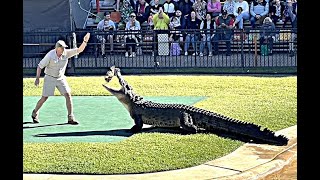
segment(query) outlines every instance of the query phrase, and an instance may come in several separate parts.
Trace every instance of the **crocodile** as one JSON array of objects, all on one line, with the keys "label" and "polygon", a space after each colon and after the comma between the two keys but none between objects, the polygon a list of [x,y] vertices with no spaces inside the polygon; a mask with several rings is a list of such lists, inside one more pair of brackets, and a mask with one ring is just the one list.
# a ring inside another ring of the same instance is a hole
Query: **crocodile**
[{"label": "crocodile", "polygon": [[110,92],[113,95],[122,103],[129,113],[135,124],[130,130],[133,133],[141,132],[143,124],[151,125],[155,127],[174,128],[178,128],[191,134],[196,133],[205,132],[225,135],[229,135],[229,137],[241,137],[244,139],[250,139],[246,142],[253,142],[269,144],[282,146],[287,144],[289,139],[283,135],[275,135],[275,132],[255,124],[239,120],[210,111],[189,105],[179,104],[175,104],[159,103],[147,100],[134,92],[132,87],[128,83],[122,76],[119,68],[112,66],[106,74],[105,79],[106,83],[110,82],[115,75],[118,79],[121,86],[119,90],[110,87],[106,84],[102,84],[104,88]]}]

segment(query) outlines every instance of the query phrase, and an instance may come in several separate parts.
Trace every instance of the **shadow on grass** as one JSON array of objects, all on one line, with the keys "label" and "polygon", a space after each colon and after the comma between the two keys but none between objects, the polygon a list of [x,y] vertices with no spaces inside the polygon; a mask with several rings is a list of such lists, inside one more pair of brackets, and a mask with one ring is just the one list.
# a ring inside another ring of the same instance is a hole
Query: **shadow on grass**
[{"label": "shadow on grass", "polygon": [[[52,133],[38,134],[33,136],[36,137],[58,137],[77,136],[92,136],[97,135],[114,136],[131,137],[134,133],[131,132],[130,129],[116,129],[118,130],[114,130],[96,131],[88,131],[74,132],[56,133]],[[150,133],[154,132],[169,133],[183,134],[187,134],[186,132],[178,128],[145,128],[139,133]]]},{"label": "shadow on grass", "polygon": [[100,135],[117,136],[129,137],[133,135],[128,129],[119,129],[117,130],[96,131],[89,131],[73,132],[57,133],[53,133],[39,134],[33,136],[35,137],[59,137],[76,136],[89,136]]},{"label": "shadow on grass", "polygon": [[[52,133],[38,134],[33,136],[36,137],[55,137],[86,136],[96,136],[94,135],[114,136],[129,137],[135,134],[131,132],[130,129],[116,129],[116,130],[94,131],[69,132],[61,133]],[[240,135],[216,131],[217,132],[209,132],[204,130],[199,132],[199,133],[206,134],[214,134],[220,137],[233,140],[241,141],[245,143],[266,144],[271,144],[265,142],[261,140],[254,139],[250,137],[242,136],[238,136]],[[149,128],[145,128],[139,133],[167,133],[183,135],[190,135],[190,133],[183,130],[184,129],[178,128],[167,128],[155,127],[151,127]]]},{"label": "shadow on grass", "polygon": [[[255,138],[243,135],[235,134],[230,132],[215,130],[214,131],[198,130],[198,133],[205,134],[214,134],[220,137],[228,139],[240,141],[246,143],[264,144],[275,145],[281,145],[283,144],[278,144],[278,142],[274,142],[274,143],[264,141],[260,139],[255,139]],[[147,128],[142,132],[149,133],[155,132],[166,133],[170,133],[184,135],[189,135],[192,133],[187,132],[180,128],[165,128],[155,127],[153,128]]]},{"label": "shadow on grass", "polygon": [[[54,126],[67,125],[71,125],[67,123],[58,123],[56,124],[51,124],[43,125],[29,126],[23,126],[23,129],[38,128],[45,127]],[[22,124],[34,124],[36,123],[30,122],[25,122]]]},{"label": "shadow on grass", "polygon": [[23,124],[34,124],[36,123],[30,122],[23,122]]}]

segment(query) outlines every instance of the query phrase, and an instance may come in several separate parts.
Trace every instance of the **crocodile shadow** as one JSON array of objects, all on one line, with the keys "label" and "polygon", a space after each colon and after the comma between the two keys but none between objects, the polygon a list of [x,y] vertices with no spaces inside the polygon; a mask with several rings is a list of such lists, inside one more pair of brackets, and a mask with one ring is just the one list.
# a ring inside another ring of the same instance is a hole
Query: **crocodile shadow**
[{"label": "crocodile shadow", "polygon": [[[213,131],[199,130],[198,133],[205,134],[214,134],[220,137],[228,139],[240,141],[246,143],[264,144],[275,145],[279,145],[276,143],[264,142],[264,141],[259,139],[255,139],[251,137],[243,135],[241,137],[241,135],[230,132],[221,131],[217,130]],[[193,134],[180,128],[173,128],[155,127],[151,127],[149,128],[145,128],[140,132],[147,133],[151,133],[155,132],[162,133],[168,133],[184,135],[189,135]]]},{"label": "crocodile shadow", "polygon": [[[47,133],[32,135],[35,137],[69,137],[90,136],[114,136],[129,137],[135,134],[130,131],[130,129],[115,129],[117,130],[113,130],[91,131],[72,132],[52,133]],[[215,134],[220,137],[228,139],[241,141],[245,143],[267,144],[271,143],[267,143],[260,140],[255,140],[250,137],[235,135],[230,134],[232,133],[218,132],[208,132],[204,130],[203,131],[199,131],[199,133],[206,134]],[[147,128],[143,128],[141,132],[138,133],[166,133],[182,135],[192,135],[192,133],[190,133],[180,128],[174,128],[154,127],[151,127]],[[271,144],[272,145],[277,145],[275,144]]]}]

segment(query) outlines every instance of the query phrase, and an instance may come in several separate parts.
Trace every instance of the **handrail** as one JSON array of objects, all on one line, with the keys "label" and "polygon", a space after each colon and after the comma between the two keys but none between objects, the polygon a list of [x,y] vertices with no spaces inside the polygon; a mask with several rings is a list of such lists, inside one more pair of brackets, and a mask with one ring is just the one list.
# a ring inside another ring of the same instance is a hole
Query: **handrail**
[{"label": "handrail", "polygon": [[[95,14],[90,12],[90,11],[84,9],[81,5],[80,0],[78,0],[78,4],[81,10],[82,10],[88,13],[89,14],[90,14],[100,19],[101,21],[102,19],[100,17]],[[87,18],[88,20],[88,15]],[[90,3],[91,3],[91,2],[90,1]],[[86,19],[86,21],[87,21],[87,20]],[[84,26],[84,28],[85,28],[85,27]]]},{"label": "handrail", "polygon": [[[84,25],[83,23],[83,28],[84,30],[87,26],[88,19],[89,17],[89,13],[87,13],[86,19]],[[89,11],[91,11],[92,7],[91,9],[91,5]]]}]

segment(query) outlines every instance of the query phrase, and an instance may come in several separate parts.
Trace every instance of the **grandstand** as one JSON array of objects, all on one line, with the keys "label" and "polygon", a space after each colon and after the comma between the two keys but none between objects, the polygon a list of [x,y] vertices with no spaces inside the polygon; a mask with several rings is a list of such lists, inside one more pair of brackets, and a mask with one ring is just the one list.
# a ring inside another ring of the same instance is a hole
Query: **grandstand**
[{"label": "grandstand", "polygon": [[[244,31],[239,34],[244,33],[242,41],[237,39],[235,35],[232,39],[231,46],[232,54],[230,58],[225,56],[226,46],[224,42],[219,43],[219,47],[220,55],[213,57],[208,57],[205,47],[204,57],[190,55],[185,57],[182,51],[180,56],[151,56],[155,49],[152,49],[152,44],[158,44],[158,42],[142,39],[139,45],[144,53],[132,58],[125,58],[125,48],[122,41],[117,42],[115,37],[113,56],[108,56],[104,59],[101,55],[100,44],[96,37],[97,33],[107,34],[107,32],[98,32],[96,29],[97,24],[103,16],[104,12],[114,12],[113,3],[101,3],[98,9],[93,0],[88,7],[87,17],[85,21],[86,25],[82,28],[78,28],[74,31],[57,32],[53,31],[37,32],[24,32],[24,44],[23,48],[24,68],[34,70],[40,60],[45,54],[49,50],[54,47],[55,42],[59,39],[63,39],[68,43],[69,47],[74,47],[72,32],[75,32],[78,46],[79,46],[83,37],[86,32],[91,32],[91,37],[87,47],[80,57],[77,61],[71,61],[68,67],[86,68],[90,68],[94,69],[103,68],[112,64],[123,67],[133,67],[154,68],[155,62],[160,62],[160,67],[203,67],[207,68],[212,67],[239,67],[260,65],[265,66],[296,66],[296,56],[289,57],[289,45],[294,43],[294,49],[297,50],[297,40],[292,38],[292,30],[290,22],[283,28],[281,23],[276,24],[278,32],[273,45],[273,56],[259,56],[260,47],[259,42],[259,31],[256,29],[252,29],[249,21],[244,21]],[[154,30],[147,30],[147,24],[142,24],[142,29],[140,33],[144,37],[146,34],[155,36]],[[107,54],[110,51],[109,42],[107,41],[105,46]],[[125,31],[115,31],[119,35]],[[193,51],[192,46],[190,46],[188,51]],[[197,47],[198,49],[200,44],[198,40]],[[240,30],[235,30],[236,35]]]},{"label": "grandstand", "polygon": [[[104,1],[100,0],[98,6],[97,4],[98,0],[92,0],[90,6],[90,12],[88,15],[86,22],[86,30],[91,31],[95,31],[98,23],[103,17],[104,12],[109,12],[111,13],[115,11],[114,6],[114,1]],[[283,22],[278,22],[275,24],[277,29],[279,29],[279,33],[275,39],[273,48],[273,52],[287,52],[289,48],[289,40],[291,36],[289,32],[291,25],[290,20],[283,29]],[[244,23],[244,30],[246,34],[242,45],[245,52],[254,49],[255,43],[253,35],[257,35],[257,39],[259,39],[259,33],[254,33],[257,31],[251,29],[250,20],[246,20]],[[144,53],[151,53],[153,51],[152,46],[152,42],[148,41],[142,41],[141,44]],[[123,53],[124,55],[125,49],[123,45],[122,47],[122,42],[114,42],[114,52],[119,53]],[[231,44],[231,50],[236,53],[239,49],[239,41],[233,41]],[[98,57],[99,53],[99,46],[98,44],[94,48],[88,49],[88,51],[93,51]],[[220,42],[219,45],[219,50],[223,52],[227,50],[224,42]],[[146,33],[148,27],[147,23],[141,24],[142,34]],[[223,8],[224,1],[221,0],[221,8]],[[107,43],[105,48],[109,50],[109,44]],[[256,44],[259,48],[259,41],[257,40]],[[166,1],[162,0],[159,3],[163,3]],[[190,51],[192,51],[192,46],[190,46]],[[296,46],[296,41],[294,41],[294,45]],[[249,5],[251,1],[248,1]],[[260,51],[258,47],[258,52]],[[99,42],[92,42],[97,43]]]}]

